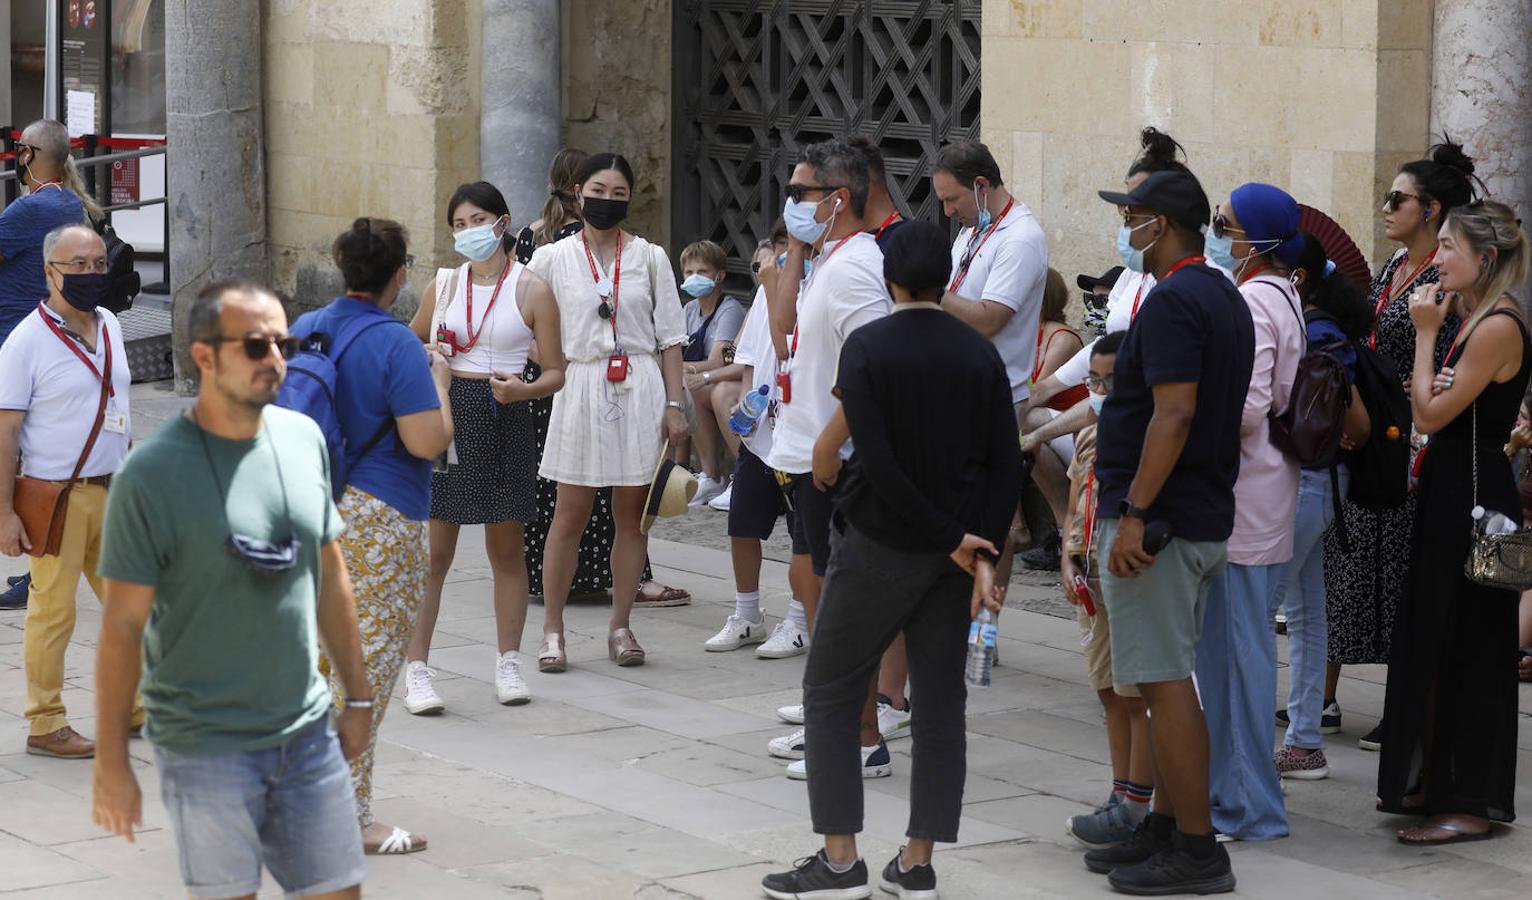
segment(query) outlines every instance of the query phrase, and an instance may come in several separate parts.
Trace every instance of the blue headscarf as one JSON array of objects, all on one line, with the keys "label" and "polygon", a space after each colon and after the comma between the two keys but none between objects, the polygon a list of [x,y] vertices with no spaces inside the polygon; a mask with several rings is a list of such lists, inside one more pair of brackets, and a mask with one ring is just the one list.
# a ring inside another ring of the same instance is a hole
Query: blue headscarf
[{"label": "blue headscarf", "polygon": [[1285,264],[1295,264],[1304,250],[1304,241],[1299,228],[1299,211],[1297,202],[1286,192],[1272,185],[1260,183],[1247,183],[1235,189],[1229,198],[1234,213],[1245,232],[1245,238]]}]

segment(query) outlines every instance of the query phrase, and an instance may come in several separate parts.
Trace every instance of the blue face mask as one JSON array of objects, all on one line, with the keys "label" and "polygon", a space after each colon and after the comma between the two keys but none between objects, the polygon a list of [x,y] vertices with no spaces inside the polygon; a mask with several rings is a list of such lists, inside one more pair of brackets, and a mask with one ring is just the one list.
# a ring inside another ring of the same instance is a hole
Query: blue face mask
[{"label": "blue face mask", "polygon": [[815,244],[826,230],[829,223],[818,222],[815,217],[819,203],[788,199],[785,204],[783,216],[787,230],[797,239],[808,244]]},{"label": "blue face mask", "polygon": [[1142,249],[1134,248],[1131,244],[1131,236],[1137,230],[1153,223],[1152,219],[1135,227],[1131,227],[1125,224],[1120,228],[1117,238],[1117,248],[1120,257],[1125,267],[1132,271],[1141,273],[1145,272],[1144,253],[1157,242],[1157,238],[1147,247]]},{"label": "blue face mask", "polygon": [[1102,411],[1107,395],[1091,392],[1088,396],[1088,401],[1093,412],[1099,417]]},{"label": "blue face mask", "polygon": [[1207,233],[1205,239],[1205,253],[1208,259],[1220,267],[1231,272],[1235,271],[1241,263],[1233,254],[1232,248],[1233,240],[1232,235],[1227,233],[1221,238],[1216,236],[1211,229]]},{"label": "blue face mask", "polygon": [[502,244],[502,234],[497,234],[495,230],[500,223],[498,219],[496,222],[464,229],[454,235],[454,245],[457,252],[475,262],[481,262],[490,258]]},{"label": "blue face mask", "polygon": [[[806,257],[803,262],[803,278],[807,278],[812,270],[813,260]],[[782,254],[777,257],[777,265],[780,270],[785,266],[786,260],[786,254]]]},{"label": "blue face mask", "polygon": [[702,298],[712,293],[717,287],[717,281],[695,272],[693,275],[687,277],[681,285],[681,289],[694,298]]},{"label": "blue face mask", "polygon": [[980,190],[980,186],[976,182],[974,188],[974,196],[978,211],[976,223],[976,230],[981,232],[989,228],[993,221],[993,215],[988,209],[983,195]]}]

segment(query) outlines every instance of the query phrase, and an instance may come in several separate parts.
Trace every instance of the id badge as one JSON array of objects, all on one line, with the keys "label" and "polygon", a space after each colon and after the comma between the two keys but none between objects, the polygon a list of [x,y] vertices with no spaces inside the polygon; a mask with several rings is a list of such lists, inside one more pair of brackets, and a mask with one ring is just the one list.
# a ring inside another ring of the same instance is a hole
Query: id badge
[{"label": "id badge", "polygon": [[458,453],[456,447],[455,437],[446,451],[446,461],[448,466],[455,466],[459,464]]},{"label": "id badge", "polygon": [[455,349],[454,345],[455,337],[454,333],[443,325],[438,328],[436,336],[436,342],[440,351],[445,357],[450,358],[455,355]]},{"label": "id badge", "polygon": [[103,428],[106,432],[116,434],[126,434],[126,416],[113,410],[105,413],[103,420]]},{"label": "id badge", "polygon": [[628,357],[624,354],[616,354],[609,358],[607,373],[607,378],[609,382],[621,383],[627,381],[629,366]]},{"label": "id badge", "polygon": [[777,383],[780,390],[780,403],[787,404],[791,402],[791,381],[790,372],[784,371],[777,372]]}]

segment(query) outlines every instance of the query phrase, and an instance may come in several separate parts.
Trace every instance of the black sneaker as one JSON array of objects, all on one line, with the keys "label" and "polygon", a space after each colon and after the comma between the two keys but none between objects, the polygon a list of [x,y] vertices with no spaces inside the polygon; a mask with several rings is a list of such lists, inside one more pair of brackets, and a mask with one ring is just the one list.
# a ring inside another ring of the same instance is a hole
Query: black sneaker
[{"label": "black sneaker", "polygon": [[1380,751],[1383,739],[1383,729],[1384,723],[1380,720],[1378,724],[1370,732],[1358,739],[1358,745],[1361,749],[1369,751]]},{"label": "black sneaker", "polygon": [[1231,892],[1235,889],[1236,881],[1226,849],[1216,843],[1210,856],[1201,859],[1189,851],[1185,836],[1177,832],[1172,839],[1172,845],[1145,862],[1116,868],[1108,876],[1111,887],[1118,892],[1132,895],[1155,896],[1186,894],[1200,895]]},{"label": "black sneaker", "polygon": [[10,610],[26,608],[28,602],[28,598],[31,581],[30,575],[13,576],[7,579],[8,589],[0,594],[0,609]]},{"label": "black sneaker", "polygon": [[880,886],[883,891],[896,895],[902,900],[937,900],[936,879],[933,867],[929,864],[916,866],[908,871],[901,871],[899,863],[903,851],[903,848],[887,865],[882,873]]},{"label": "black sneaker", "polygon": [[1058,571],[1061,566],[1061,535],[1056,531],[1048,535],[1040,545],[1017,556],[1025,567],[1032,570],[1051,571]]},{"label": "black sneaker", "polygon": [[1174,829],[1174,820],[1151,812],[1125,841],[1102,849],[1091,850],[1084,854],[1084,861],[1088,870],[1097,874],[1107,874],[1119,867],[1142,863],[1171,846],[1171,835]]},{"label": "black sneaker", "polygon": [[[1337,701],[1331,700],[1326,703],[1322,710],[1319,733],[1323,735],[1340,733],[1342,729],[1342,718],[1340,709]],[[1286,708],[1281,708],[1276,711],[1276,722],[1279,727],[1286,728],[1290,726],[1290,718]]]},{"label": "black sneaker", "polygon": [[846,873],[836,873],[830,868],[825,852],[821,850],[813,856],[799,860],[792,871],[766,875],[761,882],[766,896],[779,900],[860,900],[871,897],[872,890],[868,882],[868,872],[865,863],[859,858]]}]

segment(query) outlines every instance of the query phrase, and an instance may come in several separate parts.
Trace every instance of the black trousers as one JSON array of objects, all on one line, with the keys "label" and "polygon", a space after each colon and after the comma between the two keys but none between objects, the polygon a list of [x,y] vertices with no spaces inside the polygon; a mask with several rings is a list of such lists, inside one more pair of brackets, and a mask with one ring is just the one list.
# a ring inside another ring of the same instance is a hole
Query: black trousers
[{"label": "black trousers", "polygon": [[804,676],[805,750],[813,828],[819,834],[854,834],[862,831],[864,808],[860,748],[860,713],[884,651],[901,631],[905,634],[910,669],[913,751],[909,837],[944,842],[957,840],[966,769],[964,672],[973,580],[942,553],[917,554],[892,549],[856,530],[838,518],[831,530],[831,553]]}]

